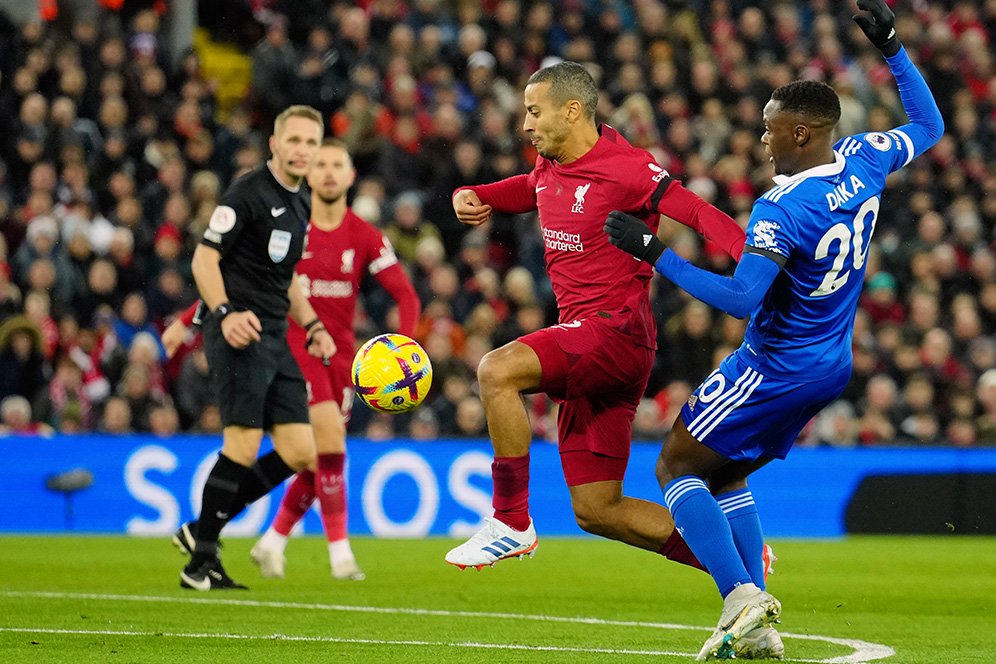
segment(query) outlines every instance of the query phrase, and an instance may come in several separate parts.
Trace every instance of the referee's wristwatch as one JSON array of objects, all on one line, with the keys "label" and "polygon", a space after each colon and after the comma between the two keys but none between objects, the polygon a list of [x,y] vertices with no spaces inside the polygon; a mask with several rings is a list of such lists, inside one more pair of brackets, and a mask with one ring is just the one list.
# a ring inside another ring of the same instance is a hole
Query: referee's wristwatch
[{"label": "referee's wristwatch", "polygon": [[220,322],[222,320],[228,315],[234,311],[229,302],[224,303],[220,304],[213,310],[213,312]]}]

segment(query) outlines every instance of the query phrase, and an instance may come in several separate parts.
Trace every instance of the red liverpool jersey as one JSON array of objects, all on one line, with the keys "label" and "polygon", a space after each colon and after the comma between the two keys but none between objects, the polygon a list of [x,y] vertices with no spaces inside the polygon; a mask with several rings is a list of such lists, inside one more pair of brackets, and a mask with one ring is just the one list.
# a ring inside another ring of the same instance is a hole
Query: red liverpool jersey
[{"label": "red liverpool jersey", "polygon": [[656,232],[660,214],[652,209],[651,199],[665,173],[647,151],[630,146],[614,129],[603,126],[602,135],[590,151],[566,166],[540,156],[528,178],[529,187],[534,191],[545,248],[545,260],[563,324],[603,312],[630,317],[628,330],[638,343],[656,349],[656,330],[649,303],[648,293],[652,267],[611,245],[602,229],[609,211],[621,210],[637,216]]},{"label": "red liverpool jersey", "polygon": [[[296,268],[303,289],[316,313],[325,325],[337,347],[337,352],[351,355],[355,340],[353,328],[357,298],[361,284],[367,271],[373,276],[399,262],[388,240],[374,227],[356,215],[348,209],[341,225],[333,231],[324,231],[310,224],[302,257]],[[294,352],[303,347],[305,336],[304,329],[290,320],[288,339]]]}]

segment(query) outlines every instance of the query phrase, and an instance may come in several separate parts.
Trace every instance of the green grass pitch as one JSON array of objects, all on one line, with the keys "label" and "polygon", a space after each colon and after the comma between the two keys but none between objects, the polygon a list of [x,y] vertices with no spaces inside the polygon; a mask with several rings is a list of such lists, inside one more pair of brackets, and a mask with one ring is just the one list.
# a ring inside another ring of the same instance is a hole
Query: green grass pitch
[{"label": "green grass pitch", "polygon": [[[354,539],[354,549],[369,578],[362,582],[333,581],[329,576],[324,540],[303,537],[290,542],[286,580],[261,580],[248,558],[251,540],[228,539],[223,553],[227,570],[252,590],[204,593],[180,590],[177,577],[184,560],[164,539],[113,537],[0,537],[0,662],[410,662],[663,663],[691,661],[718,616],[721,604],[709,576],[623,545],[592,538],[542,538],[535,559],[503,561],[492,569],[459,571],[441,561],[452,541]],[[768,587],[782,602],[787,661],[853,664],[869,661],[908,664],[996,662],[996,538],[948,537],[864,537],[835,541],[772,541],[779,559]]]}]

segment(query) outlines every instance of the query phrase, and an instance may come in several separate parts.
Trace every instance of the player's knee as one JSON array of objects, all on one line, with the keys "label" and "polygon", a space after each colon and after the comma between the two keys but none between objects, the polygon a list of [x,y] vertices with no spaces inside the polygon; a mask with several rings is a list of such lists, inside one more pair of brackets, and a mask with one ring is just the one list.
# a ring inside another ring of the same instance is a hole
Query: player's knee
[{"label": "player's knee", "polygon": [[575,519],[579,527],[586,532],[597,535],[606,535],[611,529],[611,509],[604,505],[587,503],[582,505],[574,504]]},{"label": "player's knee", "polygon": [[597,514],[584,512],[576,512],[575,516],[578,526],[584,531],[592,534],[601,535],[604,529],[604,522],[599,518]]},{"label": "player's knee", "polygon": [[291,468],[295,471],[301,471],[308,467],[315,459],[315,454],[313,449],[309,452],[298,447],[292,447],[283,449],[278,452],[282,460]]},{"label": "player's knee", "polygon": [[501,361],[500,357],[496,351],[491,351],[484,356],[479,365],[477,373],[478,381],[482,394],[492,393],[500,390],[509,387],[511,383],[511,377],[506,363]]},{"label": "player's knee", "polygon": [[664,450],[663,448],[656,461],[655,474],[659,484],[663,487],[667,485],[674,477],[669,470],[665,458]]},{"label": "player's knee", "polygon": [[281,458],[287,465],[296,471],[304,470],[315,458],[316,451],[313,434],[310,426],[304,425],[286,425],[276,427],[273,433],[274,447]]},{"label": "player's knee", "polygon": [[666,441],[658,457],[655,473],[661,487],[665,486],[673,480],[687,474],[698,474],[696,468],[685,460],[672,439],[673,433]]}]

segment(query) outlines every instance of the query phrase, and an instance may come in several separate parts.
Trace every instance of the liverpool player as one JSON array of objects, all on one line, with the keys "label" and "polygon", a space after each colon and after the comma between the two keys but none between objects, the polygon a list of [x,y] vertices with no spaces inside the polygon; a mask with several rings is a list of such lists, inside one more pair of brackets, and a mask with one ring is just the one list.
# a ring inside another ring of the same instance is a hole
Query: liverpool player
[{"label": "liverpool player", "polygon": [[[352,403],[350,368],[355,340],[352,326],[359,289],[365,275],[372,274],[398,304],[399,332],[412,336],[420,311],[420,303],[412,285],[389,243],[378,230],[353,213],[346,205],[346,195],[355,180],[355,170],[345,144],[336,139],[325,139],[307,179],[311,188],[312,212],[304,252],[297,266],[299,281],[319,319],[332,336],[338,352],[330,358],[328,366],[305,352],[306,329],[292,322],[287,340],[304,376],[308,392],[310,419],[315,433],[317,457],[309,468],[298,473],[289,485],[273,523],[250,553],[265,577],[284,577],[284,551],[289,533],[317,497],[328,544],[333,578],[359,580],[365,577],[356,562],[347,537],[346,487],[344,471],[346,425]],[[175,350],[193,313],[190,309],[185,318],[163,333],[169,351]]]},{"label": "liverpool player", "polygon": [[562,62],[532,74],[525,89],[525,131],[539,154],[533,171],[491,184],[457,189],[452,202],[458,220],[474,226],[486,221],[494,210],[513,214],[538,210],[545,247],[545,260],[559,308],[559,324],[527,335],[487,354],[479,365],[478,377],[495,454],[492,467],[494,514],[470,540],[446,553],[445,561],[460,568],[488,566],[502,559],[532,553],[538,542],[528,508],[530,425],[521,394],[543,391],[561,402],[558,418],[558,444],[576,518],[582,529],[696,566],[700,566],[675,529],[669,512],[660,504],[623,496],[622,482],[630,451],[632,421],[652,368],[656,345],[656,331],[648,294],[652,268],[611,246],[601,228],[607,214],[616,208],[634,214],[655,231],[662,213],[694,228],[738,260],[746,237],[736,222],[674,182],[647,151],[630,146],[613,128],[594,122],[597,88],[589,73],[578,63]]}]

